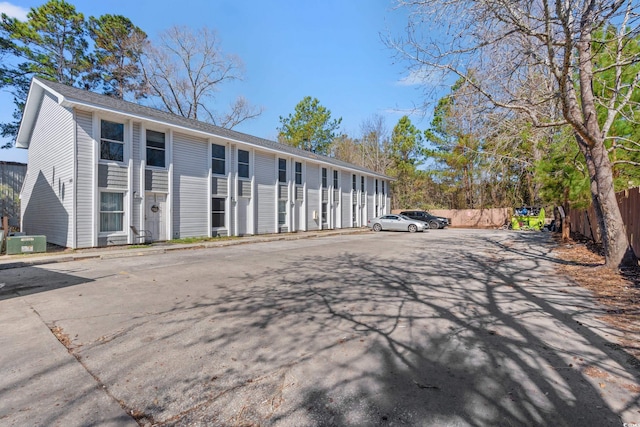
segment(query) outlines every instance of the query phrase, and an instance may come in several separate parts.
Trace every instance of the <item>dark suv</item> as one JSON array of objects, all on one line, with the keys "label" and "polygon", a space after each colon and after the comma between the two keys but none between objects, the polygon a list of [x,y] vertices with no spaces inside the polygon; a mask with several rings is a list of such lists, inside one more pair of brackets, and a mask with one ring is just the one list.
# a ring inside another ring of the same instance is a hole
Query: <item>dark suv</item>
[{"label": "dark suv", "polygon": [[433,215],[426,211],[404,211],[399,213],[413,219],[425,222],[428,228],[433,229],[440,229],[444,228],[449,224],[449,220],[446,218]]}]

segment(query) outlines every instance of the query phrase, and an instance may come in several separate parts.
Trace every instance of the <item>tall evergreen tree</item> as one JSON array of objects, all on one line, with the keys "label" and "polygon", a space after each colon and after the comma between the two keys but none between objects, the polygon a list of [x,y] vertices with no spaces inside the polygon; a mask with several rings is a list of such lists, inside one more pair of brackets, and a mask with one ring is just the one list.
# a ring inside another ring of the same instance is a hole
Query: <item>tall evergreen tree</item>
[{"label": "tall evergreen tree", "polygon": [[566,208],[587,208],[590,203],[589,176],[583,159],[574,142],[574,136],[569,128],[565,127],[561,131],[554,134],[554,141],[549,145],[549,149],[545,154],[536,164],[536,181],[540,183],[541,198],[547,203],[554,205],[560,205]]},{"label": "tall evergreen tree", "polygon": [[342,118],[332,119],[330,110],[320,104],[319,100],[310,96],[306,96],[296,105],[294,113],[285,118],[280,116],[281,127],[277,129],[280,141],[293,146],[317,153],[327,155],[330,151],[332,141],[336,137]]},{"label": "tall evergreen tree", "polygon": [[459,79],[452,87],[450,94],[440,99],[434,111],[434,117],[431,124],[431,128],[425,131],[425,136],[431,147],[427,154],[436,162],[433,172],[445,183],[450,196],[451,208],[476,208],[480,203],[478,192],[478,181],[481,144],[480,138],[474,129],[474,120],[466,116],[471,112],[464,110],[464,102],[469,88],[463,79]]},{"label": "tall evergreen tree", "polygon": [[401,209],[413,207],[421,202],[421,191],[416,185],[420,173],[417,168],[424,162],[424,150],[423,145],[422,132],[413,125],[407,115],[399,119],[392,132],[391,141],[389,148],[389,153],[391,164],[387,172],[387,174],[397,179],[392,185],[392,207]]},{"label": "tall evergreen tree", "polygon": [[144,47],[147,42],[147,35],[124,16],[106,14],[98,18],[90,17],[89,22],[89,33],[94,42],[94,53],[96,70],[90,76],[93,85],[102,86],[102,93],[122,99],[128,93],[132,93],[136,98],[143,94],[145,84],[140,64],[140,60]]},{"label": "tall evergreen tree", "polygon": [[[640,185],[640,117],[640,90],[637,86],[637,81],[640,77],[640,62],[631,63],[622,69],[614,66],[620,55],[624,57],[640,57],[640,36],[635,37],[619,48],[617,38],[620,29],[613,25],[609,25],[605,28],[596,31],[593,38],[592,49],[595,61],[601,70],[594,77],[594,92],[599,100],[597,107],[598,121],[607,136],[605,143],[612,164],[614,184],[617,191]],[[617,86],[634,89],[625,94],[628,101],[624,103],[617,99],[615,91]],[[622,112],[611,119],[608,114],[610,108],[620,108]]]},{"label": "tall evergreen tree", "polygon": [[[92,67],[89,57],[84,15],[76,11],[75,7],[63,0],[49,0],[47,3],[30,11],[25,22],[2,14],[0,20],[0,38],[4,55],[8,58],[0,66],[0,89],[7,89],[14,97],[15,110],[13,115],[15,122],[0,124],[0,134],[4,137],[16,137],[31,78],[36,76],[70,85],[83,86],[85,73]],[[12,146],[12,142],[6,145]]]}]

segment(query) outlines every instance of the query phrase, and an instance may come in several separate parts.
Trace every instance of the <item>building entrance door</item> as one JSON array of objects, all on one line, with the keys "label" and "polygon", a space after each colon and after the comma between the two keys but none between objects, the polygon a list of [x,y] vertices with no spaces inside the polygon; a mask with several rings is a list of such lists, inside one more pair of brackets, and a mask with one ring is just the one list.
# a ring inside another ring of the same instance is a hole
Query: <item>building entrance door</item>
[{"label": "building entrance door", "polygon": [[160,241],[167,240],[166,233],[166,195],[157,193],[149,193],[146,195],[145,206],[145,230],[151,234],[151,241]]}]

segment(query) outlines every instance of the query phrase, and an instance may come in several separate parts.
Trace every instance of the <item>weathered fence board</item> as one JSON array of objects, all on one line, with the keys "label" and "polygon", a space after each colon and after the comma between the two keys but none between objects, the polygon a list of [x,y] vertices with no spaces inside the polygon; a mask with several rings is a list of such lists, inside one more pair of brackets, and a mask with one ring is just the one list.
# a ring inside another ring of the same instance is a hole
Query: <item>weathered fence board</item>
[{"label": "weathered fence board", "polygon": [[[621,212],[623,220],[630,243],[636,255],[640,255],[640,187],[618,192],[616,196]],[[601,237],[595,214],[593,207],[589,207],[587,210],[571,210],[569,214],[571,226],[571,231],[577,233],[598,243],[601,241]]]},{"label": "weathered fence board", "polygon": [[[498,228],[509,223],[511,216],[514,210],[510,208],[492,208],[490,209],[462,209],[458,210],[438,209],[428,210],[434,215],[449,218],[451,227],[472,228]],[[394,208],[393,213],[400,213],[402,210]],[[419,209],[404,209],[407,210],[421,210]]]},{"label": "weathered fence board", "polygon": [[17,226],[20,215],[19,196],[26,173],[27,165],[21,163],[5,161],[0,161],[0,216],[8,216],[12,226]]}]

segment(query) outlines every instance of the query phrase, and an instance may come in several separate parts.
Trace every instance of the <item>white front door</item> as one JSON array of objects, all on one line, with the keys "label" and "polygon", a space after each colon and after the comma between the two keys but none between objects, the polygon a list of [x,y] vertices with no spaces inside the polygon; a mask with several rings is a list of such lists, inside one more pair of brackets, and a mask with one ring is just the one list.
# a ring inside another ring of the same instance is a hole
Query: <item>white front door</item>
[{"label": "white front door", "polygon": [[145,230],[151,234],[151,241],[160,241],[167,240],[166,235],[166,195],[157,193],[149,193],[146,195],[145,206]]},{"label": "white front door", "polygon": [[244,197],[239,197],[236,204],[238,221],[237,224],[237,233],[239,236],[243,236],[247,234],[249,229],[248,225],[249,217],[248,213],[249,209],[249,199]]},{"label": "white front door", "polygon": [[305,230],[306,222],[307,218],[306,217],[305,211],[303,208],[303,201],[301,198],[300,200],[296,200],[295,205],[295,211],[296,209],[295,217],[297,222],[295,231],[300,231]]}]

